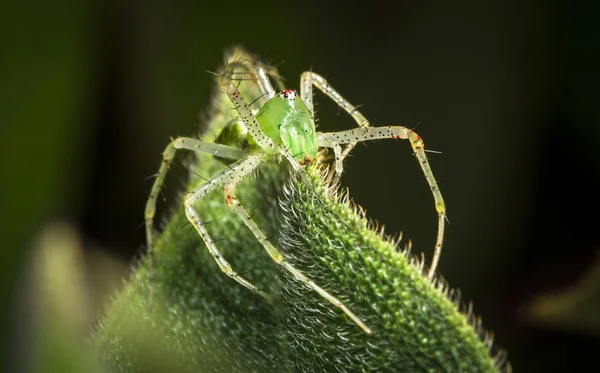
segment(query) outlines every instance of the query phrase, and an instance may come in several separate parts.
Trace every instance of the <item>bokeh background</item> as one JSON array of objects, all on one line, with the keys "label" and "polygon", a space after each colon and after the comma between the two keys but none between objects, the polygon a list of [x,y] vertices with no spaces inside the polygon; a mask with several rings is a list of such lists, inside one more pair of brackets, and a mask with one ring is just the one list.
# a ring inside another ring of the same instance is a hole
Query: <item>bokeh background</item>
[{"label": "bokeh background", "polygon": [[[51,2],[7,2],[2,5],[0,28],[1,47],[0,196],[1,208],[0,289],[1,371],[52,371],[44,364],[31,364],[33,347],[38,339],[35,308],[44,308],[35,300],[36,248],[45,229],[59,222],[67,225],[74,258],[69,266],[57,267],[67,289],[83,280],[95,283],[76,294],[98,293],[87,308],[75,308],[74,314],[86,312],[81,324],[89,328],[103,309],[102,302],[144,250],[143,207],[163,149],[171,136],[196,134],[201,125],[200,114],[207,106],[215,81],[205,70],[215,70],[222,62],[224,48],[239,43],[277,66],[291,88],[298,88],[300,72],[311,69],[323,75],[376,125],[400,124],[417,129],[429,149],[443,152],[429,156],[448,206],[450,223],[440,267],[442,275],[471,302],[518,372],[574,371],[575,367],[597,361],[590,348],[600,346],[600,198],[600,115],[597,90],[600,85],[597,16],[600,7],[565,1],[378,1],[331,3],[312,0],[289,2],[185,1],[169,4],[153,1],[84,1],[58,0]],[[343,183],[360,204],[391,233],[402,231],[413,243],[413,250],[431,255],[436,229],[436,216],[429,191],[407,143],[388,141],[358,146],[346,163]],[[324,96],[316,97],[320,131],[344,130],[356,125]],[[176,177],[166,190],[167,197],[179,189]]]}]

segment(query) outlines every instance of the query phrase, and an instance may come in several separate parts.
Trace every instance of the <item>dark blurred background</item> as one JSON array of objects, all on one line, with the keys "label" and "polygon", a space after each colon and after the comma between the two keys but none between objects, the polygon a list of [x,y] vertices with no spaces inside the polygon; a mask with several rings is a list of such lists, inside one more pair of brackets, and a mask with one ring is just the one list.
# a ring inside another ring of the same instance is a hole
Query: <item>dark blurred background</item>
[{"label": "dark blurred background", "polygon": [[[196,134],[200,125],[199,114],[207,107],[214,82],[206,70],[215,70],[222,62],[224,48],[239,43],[278,67],[290,88],[299,88],[300,72],[311,69],[323,75],[376,125],[399,124],[416,128],[429,149],[443,152],[429,157],[447,203],[450,223],[439,270],[452,286],[461,289],[464,300],[470,300],[518,372],[575,371],[578,365],[597,361],[589,347],[600,346],[599,212],[600,126],[597,90],[600,84],[597,16],[600,7],[565,1],[378,1],[331,3],[315,1],[184,1],[168,5],[154,1],[106,2],[58,0],[51,2],[4,2],[0,26],[1,49],[0,196],[2,236],[0,271],[0,330],[8,369],[21,369],[14,340],[27,340],[28,323],[23,319],[23,279],[34,238],[51,221],[67,221],[76,228],[84,249],[93,246],[126,264],[134,262],[144,248],[143,207],[162,151],[171,136]],[[424,251],[429,260],[435,239],[436,217],[430,193],[407,143],[387,141],[358,146],[346,163],[343,183],[360,204],[391,233],[401,231],[412,240],[414,252]],[[322,95],[316,98],[320,131],[342,130],[356,125]],[[166,194],[177,191],[177,182],[170,184]]]}]

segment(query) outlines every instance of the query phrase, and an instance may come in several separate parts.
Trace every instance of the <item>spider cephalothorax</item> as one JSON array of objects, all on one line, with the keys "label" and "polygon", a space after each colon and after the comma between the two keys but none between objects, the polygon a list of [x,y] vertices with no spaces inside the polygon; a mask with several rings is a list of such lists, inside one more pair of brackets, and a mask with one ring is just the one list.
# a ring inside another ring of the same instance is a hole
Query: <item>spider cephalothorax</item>
[{"label": "spider cephalothorax", "polygon": [[305,164],[314,160],[317,154],[316,131],[311,112],[301,98],[297,98],[296,92],[292,90],[287,89],[282,91],[277,95],[266,102],[256,115],[256,118],[261,129],[277,146],[285,148],[299,163]]}]

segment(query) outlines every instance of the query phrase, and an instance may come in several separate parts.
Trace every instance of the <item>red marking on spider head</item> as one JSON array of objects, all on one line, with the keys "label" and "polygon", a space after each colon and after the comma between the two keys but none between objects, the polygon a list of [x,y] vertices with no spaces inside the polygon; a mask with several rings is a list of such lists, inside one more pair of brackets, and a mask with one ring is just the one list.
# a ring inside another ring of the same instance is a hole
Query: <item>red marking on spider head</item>
[{"label": "red marking on spider head", "polygon": [[393,135],[391,136],[395,139],[400,139],[400,135]]},{"label": "red marking on spider head", "polygon": [[291,101],[295,100],[295,99],[297,95],[295,91],[294,90],[286,89],[282,91],[281,92],[279,95],[280,98],[283,98]]}]

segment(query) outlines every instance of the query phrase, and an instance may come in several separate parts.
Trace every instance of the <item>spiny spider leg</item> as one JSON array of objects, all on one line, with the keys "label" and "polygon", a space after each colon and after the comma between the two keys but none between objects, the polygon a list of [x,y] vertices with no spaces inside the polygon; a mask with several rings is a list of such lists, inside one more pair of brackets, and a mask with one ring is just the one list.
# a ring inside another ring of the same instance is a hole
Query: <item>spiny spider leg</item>
[{"label": "spiny spider leg", "polygon": [[235,82],[236,78],[235,75],[239,74],[238,69],[246,70],[256,81],[263,96],[265,102],[274,97],[276,93],[269,79],[270,76],[277,81],[282,80],[277,70],[277,69],[264,63],[257,57],[248,58],[247,54],[242,48],[236,47],[231,52],[228,58],[225,62],[225,67],[221,74],[226,76]]},{"label": "spiny spider leg", "polygon": [[145,216],[146,236],[148,248],[148,252],[152,253],[154,241],[154,236],[153,221],[156,209],[156,202],[161,188],[169,168],[178,149],[185,149],[197,152],[206,153],[225,158],[237,160],[243,157],[244,153],[241,149],[219,144],[204,142],[200,140],[186,137],[178,137],[170,142],[162,153],[163,159],[160,167],[152,187],[145,209]]},{"label": "spiny spider leg", "polygon": [[290,153],[286,150],[282,148],[280,148],[279,152],[282,156],[286,158],[292,167],[295,172],[300,175],[305,185],[309,186],[310,182],[306,173],[306,171]]},{"label": "spiny spider leg", "polygon": [[261,90],[266,95],[267,101],[275,96],[275,91],[267,75],[268,74],[265,69],[264,65],[261,63],[257,63],[255,69],[258,80],[258,83]]},{"label": "spiny spider leg", "polygon": [[208,233],[193,205],[202,198],[216,188],[221,188],[233,178],[240,178],[240,175],[247,176],[248,170],[252,171],[261,161],[254,156],[250,155],[236,162],[210,179],[194,190],[186,195],[184,203],[186,215],[188,219],[196,229],[205,243],[210,252],[222,271],[229,277],[266,299],[272,301],[271,297],[233,270],[231,266],[223,257],[221,253],[217,248],[213,240]]},{"label": "spiny spider leg", "polygon": [[[339,308],[356,324],[368,334],[372,333],[370,329],[351,311],[338,299],[323,289],[288,262],[283,255],[267,238],[242,205],[239,200],[235,195],[235,190],[238,185],[263,162],[266,155],[265,153],[258,153],[256,154],[247,156],[232,172],[224,187],[225,201],[228,206],[238,214],[257,239],[263,246],[273,260],[284,268],[289,272],[299,281],[303,283],[329,301],[335,306]],[[201,232],[200,233],[207,245],[212,244],[205,231]],[[188,210],[188,203],[186,198],[186,213]],[[229,274],[231,278],[238,279]]]},{"label": "spiny spider leg", "polygon": [[272,139],[267,136],[262,130],[250,108],[250,107],[243,97],[237,86],[231,78],[225,75],[219,75],[219,82],[223,89],[225,94],[229,97],[235,108],[248,130],[248,132],[252,138],[260,148],[267,150],[275,150],[275,146]]},{"label": "spiny spider leg", "polygon": [[445,204],[437,183],[428,162],[424,148],[424,143],[420,136],[412,130],[401,126],[388,126],[384,127],[363,127],[345,131],[325,133],[317,133],[317,139],[318,143],[334,142],[338,144],[354,143],[372,140],[392,138],[409,140],[431,190],[434,198],[436,210],[438,213],[438,233],[432,262],[428,274],[429,279],[434,276],[439,260],[442,248],[444,232],[444,222],[446,215],[446,209]]},{"label": "spiny spider leg", "polygon": [[[438,218],[438,234],[434,254],[428,276],[432,278],[437,267],[441,253],[444,232],[445,204],[426,157],[421,138],[414,131],[401,127],[394,127],[398,133],[386,135],[379,134],[379,130],[371,131],[369,122],[359,111],[334,89],[330,85],[323,77],[315,73],[309,71],[303,73],[301,79],[301,97],[314,116],[312,86],[314,85],[346,111],[359,124],[359,130],[352,130],[325,134],[319,133],[317,138],[318,146],[330,147],[334,148],[336,163],[335,182],[340,178],[343,168],[342,163],[344,159],[358,142],[376,139],[389,138],[396,138],[409,139],[434,196]],[[346,143],[349,145],[340,153],[335,147]],[[340,137],[331,136],[336,134]],[[362,133],[362,137],[357,135]]]},{"label": "spiny spider leg", "polygon": [[[355,120],[359,127],[369,127],[369,121],[359,112],[357,108],[353,105],[334,89],[330,86],[328,82],[320,75],[310,71],[305,71],[301,77],[301,98],[314,116],[312,86],[315,86],[334,101],[339,106],[342,108]],[[346,147],[339,157],[336,154],[336,163],[341,163],[356,144],[356,142],[350,142]]]},{"label": "spiny spider leg", "polygon": [[[177,149],[186,149],[199,152],[207,153],[226,158],[236,160],[240,159],[244,156],[244,151],[240,149],[219,144],[204,142],[200,140],[189,138],[180,137],[170,142],[163,152],[163,160],[151,190],[150,195],[147,201],[145,211],[145,222],[148,251],[152,253],[154,238],[153,221],[156,209],[156,201],[166,175],[174,157]],[[274,95],[274,90],[268,78],[268,75],[278,77],[277,70],[265,66],[257,60],[249,60],[245,59],[246,53],[240,48],[236,48],[230,55],[225,64],[223,74],[231,77],[239,73],[240,68],[245,70],[255,78],[262,93],[270,98]]]},{"label": "spiny spider leg", "polygon": [[[248,61],[232,61],[227,64],[220,76],[227,76],[230,80],[234,81],[238,80],[237,76],[241,73],[237,70],[243,69],[250,75],[250,79],[256,80],[256,82],[262,94],[259,98],[263,103],[275,96],[275,91],[268,77],[268,73],[262,63],[252,61],[252,63]],[[246,76],[243,80],[247,80]]]}]

